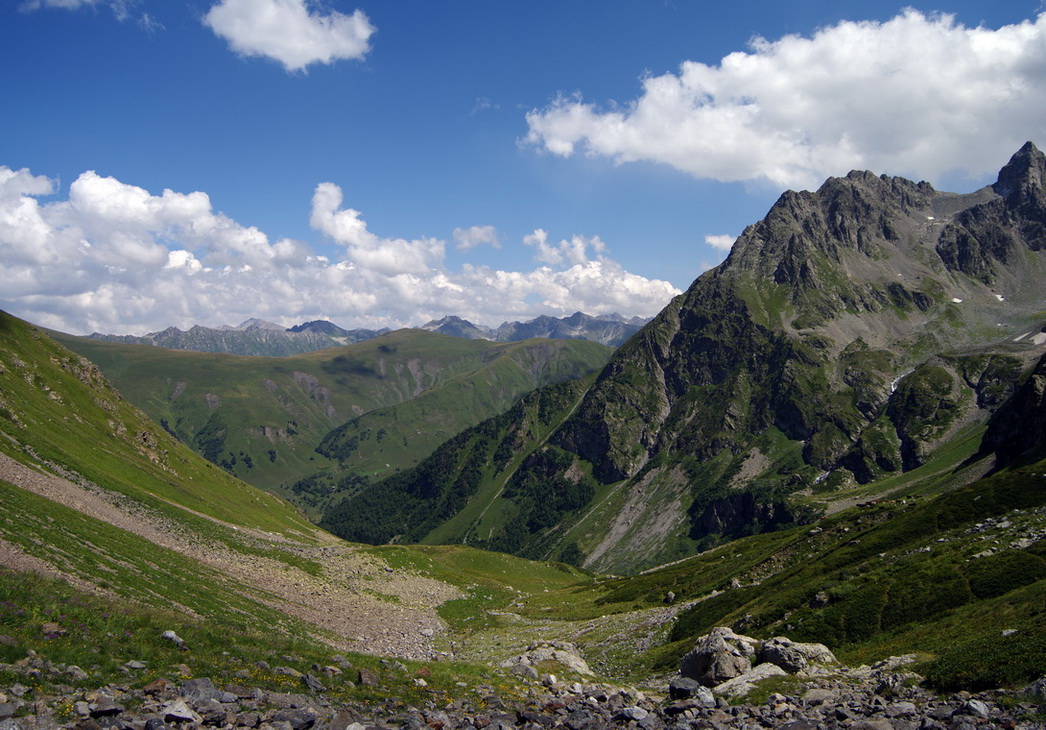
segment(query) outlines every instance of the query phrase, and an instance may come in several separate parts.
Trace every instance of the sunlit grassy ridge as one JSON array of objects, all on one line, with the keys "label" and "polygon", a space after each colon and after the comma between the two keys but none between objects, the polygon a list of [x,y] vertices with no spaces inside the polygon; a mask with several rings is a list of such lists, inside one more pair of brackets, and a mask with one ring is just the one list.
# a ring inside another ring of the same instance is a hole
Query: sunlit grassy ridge
[{"label": "sunlit grassy ridge", "polygon": [[[203,461],[121,397],[92,364],[62,347],[41,331],[0,312],[0,433],[0,451],[25,464],[56,464],[87,481],[125,495],[184,520],[192,518],[186,510],[237,525],[269,531],[293,532],[305,537],[316,531],[302,516],[283,501],[256,490]],[[184,508],[170,511],[164,503]]]}]

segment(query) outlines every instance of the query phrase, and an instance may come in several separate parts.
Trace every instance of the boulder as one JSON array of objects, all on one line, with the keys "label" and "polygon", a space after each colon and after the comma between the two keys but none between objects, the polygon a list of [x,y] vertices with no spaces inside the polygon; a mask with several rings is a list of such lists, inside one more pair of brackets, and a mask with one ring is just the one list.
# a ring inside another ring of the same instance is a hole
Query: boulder
[{"label": "boulder", "polygon": [[1046,677],[1043,677],[1026,687],[1024,691],[1040,700],[1046,700]]},{"label": "boulder", "polygon": [[795,642],[785,637],[775,637],[763,643],[759,655],[760,662],[766,662],[774,664],[790,673],[797,673],[812,664],[822,664],[837,663],[834,655],[825,645],[818,643],[805,643]]},{"label": "boulder", "polygon": [[514,671],[514,667],[520,665],[535,667],[544,662],[557,662],[568,670],[581,675],[591,676],[593,673],[574,645],[569,643],[556,641],[558,642],[543,642],[530,645],[525,653],[501,662],[501,667]]},{"label": "boulder", "polygon": [[682,658],[679,674],[696,680],[704,686],[713,687],[725,681],[742,675],[750,670],[757,653],[758,641],[750,637],[736,634],[728,627],[716,627],[708,634],[699,638],[692,650]]},{"label": "boulder", "polygon": [[714,706],[715,702],[714,698],[710,690],[692,678],[682,677],[673,679],[669,686],[669,695],[672,700],[693,700],[698,703],[705,706]]},{"label": "boulder", "polygon": [[740,675],[719,684],[713,688],[713,693],[735,697],[742,697],[750,693],[755,687],[758,682],[770,677],[787,675],[786,671],[774,664],[766,663],[759,665]]},{"label": "boulder", "polygon": [[185,722],[198,723],[202,722],[201,716],[191,709],[184,699],[177,699],[163,706],[161,713],[165,722]]},{"label": "boulder", "polygon": [[213,683],[211,679],[205,677],[185,680],[181,686],[181,695],[189,701],[193,703],[201,702],[207,700],[220,700],[223,693]]}]

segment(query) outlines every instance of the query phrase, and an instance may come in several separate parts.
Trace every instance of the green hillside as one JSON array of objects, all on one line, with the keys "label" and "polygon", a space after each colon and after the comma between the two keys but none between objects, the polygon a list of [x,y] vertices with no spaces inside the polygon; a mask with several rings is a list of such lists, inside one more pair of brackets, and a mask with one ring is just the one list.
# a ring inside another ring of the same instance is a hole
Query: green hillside
[{"label": "green hillside", "polygon": [[0,431],[0,453],[31,467],[56,463],[82,480],[139,500],[153,509],[167,511],[170,504],[188,510],[235,525],[303,536],[314,535],[315,529],[284,501],[261,493],[210,464],[201,460],[118,394],[94,364],[60,346],[44,332],[0,312]]},{"label": "green hillside", "polygon": [[[500,344],[449,337],[418,330],[401,330],[358,344],[283,358],[263,358],[167,350],[145,345],[126,345],[55,334],[60,342],[94,361],[127,399],[146,411],[158,424],[212,462],[249,483],[294,499],[318,513],[339,481],[348,478],[351,484],[409,466],[459,431],[508,408],[520,396],[538,386],[584,375],[605,364],[610,349],[589,341],[563,340]],[[293,491],[291,486],[318,473]]]}]

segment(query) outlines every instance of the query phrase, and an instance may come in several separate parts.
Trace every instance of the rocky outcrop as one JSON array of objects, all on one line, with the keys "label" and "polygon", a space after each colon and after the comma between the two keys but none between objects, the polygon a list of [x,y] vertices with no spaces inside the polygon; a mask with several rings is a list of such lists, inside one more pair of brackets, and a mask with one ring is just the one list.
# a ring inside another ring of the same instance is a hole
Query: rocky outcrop
[{"label": "rocky outcrop", "polygon": [[750,637],[736,634],[728,627],[717,627],[708,634],[698,639],[693,649],[683,657],[680,667],[680,674],[684,677],[692,678],[707,687],[712,687],[745,674],[750,671],[758,653],[759,641]]},{"label": "rocky outcrop", "polygon": [[836,664],[837,660],[832,652],[823,644],[794,642],[786,637],[777,637],[764,641],[736,633],[728,627],[717,627],[698,639],[693,649],[683,657],[680,666],[680,675],[712,689],[714,693],[735,696],[747,695],[760,681],[769,677],[804,672],[815,672],[817,668]]},{"label": "rocky outcrop", "polygon": [[823,644],[817,643],[804,643],[794,642],[785,637],[775,637],[762,643],[759,653],[760,662],[774,664],[789,673],[797,673],[814,664],[835,664],[837,660],[833,653]]}]

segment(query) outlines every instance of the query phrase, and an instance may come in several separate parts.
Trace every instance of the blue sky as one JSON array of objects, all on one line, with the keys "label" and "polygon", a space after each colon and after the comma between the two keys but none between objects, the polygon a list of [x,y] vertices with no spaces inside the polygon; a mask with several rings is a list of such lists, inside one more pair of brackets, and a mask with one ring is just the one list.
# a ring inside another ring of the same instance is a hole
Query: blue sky
[{"label": "blue sky", "polygon": [[1026,139],[1046,145],[1046,20],[1040,0],[943,4],[827,1],[710,3],[684,0],[627,0],[524,2],[397,0],[15,0],[0,7],[0,64],[5,112],[0,118],[0,281],[0,308],[34,322],[72,332],[146,332],[173,325],[237,323],[253,315],[288,325],[322,317],[346,327],[410,326],[453,313],[483,324],[576,312],[650,316],[727,253],[730,242],[787,188],[816,188],[824,178],[858,168],[928,180],[944,190],[968,191],[987,183]]}]

